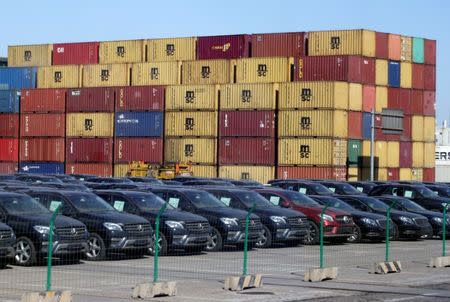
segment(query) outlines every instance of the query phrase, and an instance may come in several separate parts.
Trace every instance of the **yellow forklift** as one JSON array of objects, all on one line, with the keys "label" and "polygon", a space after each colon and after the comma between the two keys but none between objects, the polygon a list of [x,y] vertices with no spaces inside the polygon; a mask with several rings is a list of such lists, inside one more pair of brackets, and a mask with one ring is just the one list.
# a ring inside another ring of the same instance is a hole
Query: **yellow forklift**
[{"label": "yellow forklift", "polygon": [[134,161],[129,164],[129,169],[126,176],[135,177],[153,177],[159,179],[166,180],[170,180],[178,176],[193,176],[191,163],[179,163],[171,164],[157,165],[147,164],[141,161]]}]

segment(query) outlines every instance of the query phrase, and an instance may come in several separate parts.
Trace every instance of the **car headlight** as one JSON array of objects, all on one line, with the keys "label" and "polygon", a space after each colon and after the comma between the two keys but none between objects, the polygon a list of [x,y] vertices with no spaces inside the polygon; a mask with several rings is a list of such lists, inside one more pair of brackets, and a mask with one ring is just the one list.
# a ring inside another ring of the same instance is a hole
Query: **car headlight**
[{"label": "car headlight", "polygon": [[47,226],[43,226],[37,225],[33,227],[35,231],[36,231],[41,234],[47,234],[45,235],[49,234],[49,232],[50,228]]},{"label": "car headlight", "polygon": [[413,220],[410,218],[402,216],[400,216],[399,219],[403,222],[407,224],[414,224]]},{"label": "car headlight", "polygon": [[234,226],[238,226],[238,222],[237,218],[220,218],[221,222],[227,225]]},{"label": "car headlight", "polygon": [[277,223],[281,223],[286,224],[286,220],[285,217],[279,216],[272,216],[268,217],[274,222]]},{"label": "car headlight", "polygon": [[[332,216],[325,214],[323,216],[324,221],[326,221],[333,222],[334,220]],[[321,217],[321,214],[318,214],[319,218]]]},{"label": "car headlight", "polygon": [[165,224],[171,228],[176,229],[183,229],[184,227],[184,226],[181,222],[175,221],[165,221]]},{"label": "car headlight", "polygon": [[443,218],[437,217],[433,217],[433,221],[439,224],[442,224],[443,222]]},{"label": "car headlight", "polygon": [[375,220],[368,218],[362,218],[361,221],[365,224],[373,226],[376,226],[377,224]]},{"label": "car headlight", "polygon": [[116,223],[105,222],[104,224],[103,222],[103,226],[107,228],[108,230],[113,231],[123,231],[122,227],[120,227],[122,226]]}]

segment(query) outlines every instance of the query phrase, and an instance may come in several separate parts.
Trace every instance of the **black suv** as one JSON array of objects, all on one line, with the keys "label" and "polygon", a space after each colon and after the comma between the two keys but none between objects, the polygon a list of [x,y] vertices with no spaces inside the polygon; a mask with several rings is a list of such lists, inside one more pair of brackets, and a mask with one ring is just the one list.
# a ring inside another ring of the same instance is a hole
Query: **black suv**
[{"label": "black suv", "polygon": [[280,181],[274,182],[270,185],[274,187],[279,187],[287,190],[296,191],[306,195],[319,195],[332,196],[334,195],[333,191],[332,191],[320,183],[311,181],[291,180],[287,180],[285,181]]},{"label": "black suv", "polygon": [[[204,191],[185,187],[155,187],[150,190],[162,198],[175,208],[203,216],[208,220],[211,226],[211,237],[206,250],[213,251],[217,251],[222,249],[224,245],[243,245],[245,236],[245,220],[248,213],[241,210],[229,208],[222,202],[209,193]],[[249,245],[250,247],[260,240],[262,229],[262,224],[258,216],[251,214],[251,221],[249,229]]]},{"label": "black suv", "polygon": [[[209,239],[210,225],[204,217],[175,209],[169,205],[163,213],[160,220],[159,253],[163,255],[172,250],[179,249],[198,251],[205,249]],[[154,194],[149,192],[127,191],[120,191],[113,190],[109,191],[96,191],[95,193],[102,198],[119,211],[139,215],[149,220],[152,225],[154,225],[159,209],[165,204],[164,200]]]},{"label": "black suv", "polygon": [[359,191],[356,188],[349,184],[344,182],[326,181],[319,181],[320,183],[326,187],[331,191],[336,194],[341,195],[366,195],[366,194]]},{"label": "black suv", "polygon": [[[49,226],[52,215],[48,210],[30,196],[22,194],[1,192],[0,195],[0,220],[10,226],[14,231],[17,237],[15,244],[15,263],[19,265],[29,266],[34,264],[43,259],[48,253],[48,244]],[[77,220],[62,215],[58,215],[55,222],[53,249],[53,253],[55,257],[76,260],[80,259],[88,250],[88,242],[89,234],[84,224]]]},{"label": "black suv", "polygon": [[101,260],[106,258],[107,254],[115,252],[126,253],[135,256],[142,256],[147,253],[152,243],[153,230],[149,222],[143,218],[135,215],[119,212],[102,199],[93,193],[72,191],[60,191],[40,189],[26,192],[47,208],[51,210],[60,205],[62,214],[75,218],[85,223],[90,233],[89,242],[89,249],[86,254],[88,260]]},{"label": "black suv", "polygon": [[302,243],[307,232],[307,217],[303,214],[296,211],[279,207],[269,201],[259,194],[255,192],[237,188],[203,188],[207,191],[212,194],[226,205],[230,207],[242,210],[247,211],[255,204],[254,213],[260,217],[263,225],[263,229],[261,239],[256,245],[257,247],[266,248],[277,242],[295,245]]},{"label": "black suv", "polygon": [[377,185],[376,183],[368,181],[350,181],[347,183],[351,185],[354,187],[360,192],[367,194]]},{"label": "black suv", "polygon": [[440,197],[434,192],[423,185],[411,184],[384,184],[375,187],[370,191],[369,195],[374,196],[389,195],[405,197],[415,202],[425,208],[432,211],[443,212],[443,206],[449,202],[448,198]]},{"label": "black suv", "polygon": [[450,188],[448,185],[442,184],[425,184],[426,187],[437,194],[438,196],[448,198],[450,197]]},{"label": "black suv", "polygon": [[13,231],[9,226],[5,224],[0,222],[0,269],[5,267],[14,257],[14,252],[13,243],[14,245],[16,239],[15,235]]}]

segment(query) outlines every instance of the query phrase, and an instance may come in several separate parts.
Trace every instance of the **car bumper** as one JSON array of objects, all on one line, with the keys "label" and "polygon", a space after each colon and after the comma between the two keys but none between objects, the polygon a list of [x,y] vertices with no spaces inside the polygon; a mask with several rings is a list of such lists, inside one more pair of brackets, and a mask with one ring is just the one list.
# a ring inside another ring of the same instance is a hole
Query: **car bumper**
[{"label": "car bumper", "polygon": [[[78,242],[61,242],[55,241],[53,244],[53,255],[55,256],[59,256],[75,254],[82,254],[87,252],[89,248],[88,244],[86,241]],[[48,242],[43,242],[41,248],[41,253],[43,254],[47,254],[48,252]]]},{"label": "car bumper", "polygon": [[354,225],[347,225],[343,226],[326,226],[324,230],[324,237],[327,238],[343,237],[347,237],[353,234],[354,229]]},{"label": "car bumper", "polygon": [[129,238],[125,237],[119,238],[111,238],[110,240],[110,244],[108,248],[108,250],[128,250],[143,249],[147,249],[151,247],[153,242],[150,235],[147,237],[141,237]]},{"label": "car bumper", "polygon": [[210,235],[206,233],[204,234],[200,234],[178,235],[174,235],[172,241],[172,246],[175,248],[196,247],[194,246],[206,246],[208,242],[210,239]]},{"label": "car bumper", "polygon": [[[245,232],[241,231],[228,231],[228,232],[224,238],[225,239],[225,243],[230,244],[235,244],[244,243],[245,239]],[[249,231],[248,236],[248,242],[254,243],[261,239],[262,228],[261,230],[253,230]]]},{"label": "car bumper", "polygon": [[417,226],[406,227],[399,227],[399,236],[402,238],[425,238],[430,237],[433,235],[433,231],[431,225],[429,226],[425,226],[421,227]]},{"label": "car bumper", "polygon": [[0,247],[0,258],[13,258],[15,254],[15,251],[13,247],[11,246],[3,246],[5,247]]},{"label": "car bumper", "polygon": [[274,233],[272,234],[273,240],[278,242],[283,241],[288,241],[300,239],[300,240],[304,238],[304,237],[307,233],[307,229],[306,227],[304,228],[288,228],[276,229]]}]

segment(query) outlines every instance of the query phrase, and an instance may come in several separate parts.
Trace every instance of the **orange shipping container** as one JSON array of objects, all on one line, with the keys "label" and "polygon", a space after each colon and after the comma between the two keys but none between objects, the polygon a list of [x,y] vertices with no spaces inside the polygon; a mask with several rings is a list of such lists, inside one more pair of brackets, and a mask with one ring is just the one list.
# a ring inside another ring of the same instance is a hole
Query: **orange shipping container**
[{"label": "orange shipping container", "polygon": [[400,35],[393,34],[389,34],[388,37],[388,47],[389,59],[391,60],[400,61],[401,57],[401,39]]}]

